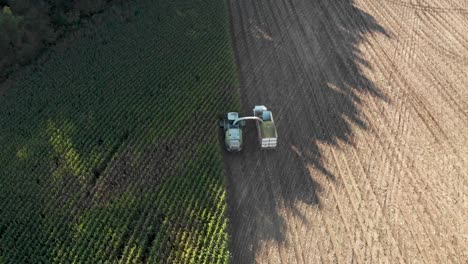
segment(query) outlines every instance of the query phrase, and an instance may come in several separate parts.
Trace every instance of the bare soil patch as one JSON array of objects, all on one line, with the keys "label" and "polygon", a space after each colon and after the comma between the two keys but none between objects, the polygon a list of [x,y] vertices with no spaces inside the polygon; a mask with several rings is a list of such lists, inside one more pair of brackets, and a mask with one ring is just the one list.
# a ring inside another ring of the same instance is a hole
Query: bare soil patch
[{"label": "bare soil patch", "polygon": [[467,4],[463,1],[400,1],[340,0],[336,1],[274,0],[244,1],[230,0],[232,33],[239,73],[243,111],[248,115],[255,104],[264,104],[274,112],[279,132],[279,148],[272,152],[259,151],[253,124],[246,128],[244,152],[237,154],[225,154],[225,166],[228,177],[228,186],[232,263],[355,263],[398,263],[466,263],[468,201],[467,197],[468,125],[468,36],[465,31],[468,26]]}]

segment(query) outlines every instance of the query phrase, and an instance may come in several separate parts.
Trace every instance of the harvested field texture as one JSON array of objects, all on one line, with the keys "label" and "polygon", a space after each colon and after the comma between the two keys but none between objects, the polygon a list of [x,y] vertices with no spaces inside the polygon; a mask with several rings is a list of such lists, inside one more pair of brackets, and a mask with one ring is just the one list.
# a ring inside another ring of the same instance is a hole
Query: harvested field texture
[{"label": "harvested field texture", "polygon": [[243,111],[249,114],[255,104],[264,104],[275,113],[279,137],[278,151],[260,152],[253,125],[247,128],[245,150],[239,155],[225,154],[225,165],[228,176],[228,199],[230,223],[232,263],[468,263],[468,174],[468,2],[463,0],[378,1],[364,0],[266,0],[250,1],[230,0],[231,24],[240,81]]}]

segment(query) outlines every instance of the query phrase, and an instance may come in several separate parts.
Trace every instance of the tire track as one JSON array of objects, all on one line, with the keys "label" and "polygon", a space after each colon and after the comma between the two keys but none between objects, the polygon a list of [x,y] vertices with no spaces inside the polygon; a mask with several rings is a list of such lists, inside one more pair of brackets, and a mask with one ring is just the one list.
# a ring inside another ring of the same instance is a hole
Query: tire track
[{"label": "tire track", "polygon": [[[348,195],[350,195],[350,192],[348,192]],[[356,211],[354,212],[358,215],[356,212]],[[352,200],[352,199],[351,198],[351,200]]]},{"label": "tire track", "polygon": [[[388,9],[388,5],[366,1],[366,10],[371,10],[401,37],[396,46],[388,43],[373,26],[365,12],[342,0],[335,2],[290,0],[248,3],[239,1],[232,4],[245,11],[232,17],[239,16],[242,24],[234,27],[246,31],[235,34],[245,39],[236,40],[236,48],[242,57],[249,53],[247,63],[238,57],[244,105],[261,102],[275,108],[279,132],[282,136],[282,146],[275,155],[258,155],[246,149],[246,157],[233,164],[231,176],[252,180],[254,175],[266,181],[253,180],[253,186],[269,185],[273,200],[281,201],[264,212],[272,219],[284,219],[283,239],[255,230],[255,224],[247,224],[253,231],[252,241],[259,239],[272,242],[254,250],[255,260],[263,262],[310,262],[308,249],[319,250],[315,260],[364,262],[368,260],[411,262],[416,259],[428,262],[446,259],[456,262],[451,246],[444,247],[437,226],[446,215],[458,219],[453,206],[443,203],[446,199],[436,193],[440,190],[448,190],[454,181],[441,181],[433,177],[435,173],[447,171],[437,168],[426,181],[425,165],[414,154],[423,153],[410,144],[416,143],[418,148],[425,148],[415,137],[416,133],[430,140],[431,151],[436,145],[443,148],[436,153],[452,153],[458,149],[445,147],[451,143],[450,135],[444,132],[447,124],[439,123],[440,116],[432,104],[443,98],[449,104],[453,102],[449,90],[440,92],[448,96],[427,100],[427,92],[420,92],[421,83],[428,83],[430,92],[442,87],[443,83],[434,84],[436,79],[449,81],[451,77],[436,68],[431,54],[438,43],[426,43],[431,37],[421,14],[425,15],[425,11],[402,7],[403,13]],[[319,207],[309,207],[300,197],[289,194],[300,188],[293,180],[301,176],[298,167],[307,168],[307,176],[321,186]],[[390,100],[384,103],[372,91],[365,88],[378,75]],[[280,169],[268,169],[262,172],[262,167],[273,159]],[[435,21],[440,29],[450,20],[439,18]],[[372,62],[372,68],[364,70],[365,64],[355,66],[357,62]],[[433,72],[426,73],[419,69],[425,62]],[[241,254],[233,259],[245,263],[250,261]],[[414,34],[404,31],[406,25],[412,25]],[[443,224],[444,230],[452,230],[453,224]],[[380,174],[391,177],[375,177],[376,168]],[[256,210],[245,209],[256,218]],[[460,108],[453,108],[449,115],[459,112]],[[464,160],[459,152],[457,164]],[[296,121],[301,119],[310,121],[300,124]],[[460,90],[456,85],[447,89]],[[360,58],[349,54],[364,54]],[[347,103],[345,98],[353,98],[351,103]],[[295,212],[296,205],[302,216]],[[353,241],[345,245],[342,240]],[[248,203],[259,204],[255,199]],[[238,165],[247,169],[237,170]],[[265,196],[260,187],[259,195]],[[318,147],[320,141],[326,147]],[[436,53],[442,58],[447,55]],[[414,77],[407,76],[414,71]],[[451,43],[449,39],[441,43]]]},{"label": "tire track", "polygon": [[[297,229],[297,225],[295,225],[293,229],[292,236],[292,237],[296,237],[298,239],[299,243],[295,243],[293,247],[294,250],[296,255],[296,260],[300,263],[306,263],[305,259],[303,254],[304,250],[301,245],[305,245],[304,240],[301,240],[301,236]],[[282,20],[282,24],[300,25],[300,21],[299,21],[296,16],[296,20],[295,21],[291,15],[290,17],[290,11],[289,6],[288,7],[286,2],[282,2],[284,6],[280,7],[278,4],[276,7],[277,10],[285,10],[286,14],[285,15],[281,14],[275,17],[285,17],[283,18],[289,17],[288,22],[283,21]],[[287,215],[288,222],[291,222],[292,217],[288,210]],[[299,59],[297,55],[296,53],[296,58]],[[269,11],[272,11],[271,7]],[[274,24],[278,25],[278,22]],[[329,233],[329,227],[327,227]],[[287,23],[289,22],[293,22],[291,23]],[[299,251],[300,253],[296,252]],[[297,247],[298,249],[295,248]]]},{"label": "tire track", "polygon": [[[412,98],[420,102],[414,104],[414,100],[412,105],[416,105],[422,106],[426,105],[422,102],[421,101],[420,96],[416,95],[414,91],[412,90],[411,89]],[[434,135],[437,135],[438,133],[432,129],[431,129],[432,127],[430,120],[435,120],[435,118],[433,117],[429,117],[429,120],[425,119],[423,120],[427,120],[424,122],[427,124],[428,128],[432,131]],[[446,135],[442,128],[435,124],[435,127],[440,131],[442,135],[446,136]],[[420,113],[421,118],[425,117],[423,113],[429,113],[426,108],[426,111]],[[413,84],[408,86],[406,86],[410,88],[416,86]],[[441,140],[437,137],[439,136],[435,136],[440,142]],[[391,12],[390,10],[387,11]]]},{"label": "tire track", "polygon": [[388,0],[384,1],[387,2],[404,7],[407,9],[411,9],[418,10],[434,12],[439,13],[453,13],[468,14],[468,9],[462,8],[450,8],[434,7],[426,4],[416,3],[412,3],[412,1],[408,2],[395,0]]},{"label": "tire track", "polygon": [[[293,249],[295,253],[296,257],[296,261],[299,261],[299,263],[305,263],[304,258],[302,254],[304,251],[301,247],[302,242],[298,243],[297,242],[294,246],[293,244]],[[297,231],[297,229],[296,227],[290,230],[294,231],[292,232],[292,236],[294,237],[297,237],[299,240],[301,236],[302,237]],[[292,218],[289,212],[287,212],[287,219],[290,223]],[[269,11],[273,14],[273,13],[271,6]],[[284,22],[286,21],[283,21],[284,24],[289,24]],[[300,249],[296,249],[297,246]],[[278,58],[276,57],[276,59],[280,59]],[[300,252],[302,253],[298,253],[298,251]],[[278,25],[277,23],[274,24]],[[280,17],[279,15],[278,17]]]},{"label": "tire track", "polygon": [[[349,21],[349,17],[347,20]],[[374,195],[375,195],[375,194],[374,193]]]},{"label": "tire track", "polygon": [[[444,130],[440,127],[437,126],[439,125],[436,125],[442,133],[442,134],[446,136],[445,132],[442,131]],[[427,125],[428,123],[429,129],[431,126],[429,125],[430,123],[426,121]],[[435,120],[434,117],[430,117],[430,119]],[[421,103],[418,105],[424,105],[424,103],[421,104]],[[409,86],[411,87],[415,86],[413,85]],[[415,97],[418,98],[419,98],[419,96]],[[428,112],[426,111],[425,111],[426,113]],[[439,89],[442,90],[444,89]]]}]

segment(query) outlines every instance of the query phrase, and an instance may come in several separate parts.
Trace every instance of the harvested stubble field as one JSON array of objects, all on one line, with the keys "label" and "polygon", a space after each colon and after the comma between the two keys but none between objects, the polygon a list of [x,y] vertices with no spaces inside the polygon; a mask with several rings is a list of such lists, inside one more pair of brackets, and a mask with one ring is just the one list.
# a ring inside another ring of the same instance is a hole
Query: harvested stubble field
[{"label": "harvested stubble field", "polygon": [[249,114],[254,104],[264,104],[274,112],[279,132],[279,146],[276,152],[259,152],[253,125],[247,129],[245,151],[239,155],[225,155],[225,165],[228,176],[228,200],[230,220],[232,263],[468,263],[468,225],[468,142],[468,2],[461,0],[380,1],[362,0],[268,0],[248,1],[230,0],[232,33],[239,73],[243,111]]}]

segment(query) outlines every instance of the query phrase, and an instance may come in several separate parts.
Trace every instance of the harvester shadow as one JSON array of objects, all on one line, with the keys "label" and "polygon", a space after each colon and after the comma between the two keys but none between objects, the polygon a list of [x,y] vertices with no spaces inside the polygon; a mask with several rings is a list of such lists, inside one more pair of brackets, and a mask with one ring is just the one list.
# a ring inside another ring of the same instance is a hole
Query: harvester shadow
[{"label": "harvester shadow", "polygon": [[[272,152],[259,150],[254,124],[246,127],[244,134],[245,149],[241,154],[232,155],[225,153],[226,172],[228,179],[228,196],[230,224],[232,263],[255,263],[267,243],[280,244],[287,242],[285,237],[288,226],[285,211],[291,212],[307,224],[307,219],[297,207],[298,203],[321,209],[320,194],[323,187],[318,182],[337,182],[338,177],[325,164],[320,145],[354,144],[351,139],[353,126],[364,129],[368,126],[361,115],[361,94],[367,94],[379,100],[387,100],[385,96],[363,73],[363,67],[372,67],[361,55],[358,45],[372,32],[391,37],[375,20],[372,16],[355,6],[352,0],[327,1],[323,0],[313,1],[264,0],[249,2],[231,0],[231,29],[240,79],[241,95],[244,113],[249,114],[255,104],[263,104],[273,111],[277,125],[279,140],[278,150]],[[258,36],[259,27],[262,33],[263,38]]]}]

